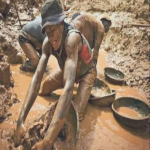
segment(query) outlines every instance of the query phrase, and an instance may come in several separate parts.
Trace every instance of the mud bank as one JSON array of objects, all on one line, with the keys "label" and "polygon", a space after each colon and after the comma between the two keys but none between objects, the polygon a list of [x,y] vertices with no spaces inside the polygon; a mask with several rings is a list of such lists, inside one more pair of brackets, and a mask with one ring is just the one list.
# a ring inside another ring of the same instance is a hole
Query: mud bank
[{"label": "mud bank", "polygon": [[21,57],[19,55],[19,49],[17,49],[17,38],[18,34],[16,34],[17,29],[16,28],[16,32],[14,28],[12,30],[12,27],[8,28],[10,27],[4,27],[6,26],[4,22],[0,20],[0,53],[2,53],[8,56],[9,63],[21,63],[23,61]]},{"label": "mud bank", "polygon": [[10,69],[10,66],[8,62],[8,57],[2,54],[0,54],[0,123],[5,119],[7,118],[8,120],[8,118],[11,114],[11,112],[9,112],[9,108],[14,104],[17,102],[18,102],[17,96],[12,89],[13,85],[14,85],[14,81],[13,80]]}]

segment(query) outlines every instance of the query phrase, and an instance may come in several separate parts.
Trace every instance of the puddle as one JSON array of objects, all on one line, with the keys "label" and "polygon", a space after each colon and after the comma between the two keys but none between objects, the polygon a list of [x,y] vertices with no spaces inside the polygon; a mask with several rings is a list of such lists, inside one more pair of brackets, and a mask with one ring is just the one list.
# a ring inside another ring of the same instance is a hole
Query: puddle
[{"label": "puddle", "polygon": [[125,107],[119,107],[121,108],[117,109],[118,113],[119,113],[124,116],[127,117],[138,119],[143,118],[143,116],[139,113],[133,109]]},{"label": "puddle", "polygon": [[[149,146],[149,133],[148,129],[135,129],[123,126],[114,118],[111,108],[101,108],[91,104],[88,104],[84,120],[80,125],[79,140],[76,146],[76,150],[134,150],[148,150]],[[0,126],[0,130],[7,130],[11,128],[15,128],[17,119],[21,109],[27,91],[32,78],[33,74],[29,73],[24,73],[19,70],[19,65],[11,65],[12,74],[15,82],[14,90],[21,102],[11,107],[12,115],[8,121],[4,121]],[[107,53],[102,50],[100,52],[97,68],[98,70],[98,77],[103,80],[107,84],[108,84],[111,89],[115,89],[117,94],[116,95],[117,97],[126,96],[131,96],[136,97],[143,100],[146,100],[145,95],[132,88],[124,86],[113,85],[104,79],[104,75],[103,69],[108,66],[106,59]],[[62,90],[58,90],[54,93],[58,95],[55,96],[43,97],[38,96],[36,101],[33,106],[27,118],[26,122],[34,119],[42,113],[44,112],[46,107],[48,106],[49,102],[53,102],[57,100],[59,95],[62,93]],[[56,59],[54,57],[50,57],[49,66],[51,67],[51,71],[55,70],[58,66]],[[0,150],[6,149],[5,141],[0,140],[0,144],[1,146]],[[75,86],[74,95],[76,92],[77,86]],[[53,66],[50,65],[53,64]]]}]

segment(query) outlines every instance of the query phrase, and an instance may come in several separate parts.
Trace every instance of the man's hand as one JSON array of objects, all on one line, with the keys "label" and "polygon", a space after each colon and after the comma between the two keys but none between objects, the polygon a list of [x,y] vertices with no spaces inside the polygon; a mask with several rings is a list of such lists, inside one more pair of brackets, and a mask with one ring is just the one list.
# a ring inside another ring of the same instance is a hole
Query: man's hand
[{"label": "man's hand", "polygon": [[43,140],[35,144],[32,148],[32,150],[52,150],[52,149],[48,143],[49,142],[46,142]]},{"label": "man's hand", "polygon": [[26,129],[24,125],[25,124],[21,124],[21,126],[19,127],[17,127],[16,132],[14,138],[15,147],[18,147],[21,143],[21,141],[26,131]]}]

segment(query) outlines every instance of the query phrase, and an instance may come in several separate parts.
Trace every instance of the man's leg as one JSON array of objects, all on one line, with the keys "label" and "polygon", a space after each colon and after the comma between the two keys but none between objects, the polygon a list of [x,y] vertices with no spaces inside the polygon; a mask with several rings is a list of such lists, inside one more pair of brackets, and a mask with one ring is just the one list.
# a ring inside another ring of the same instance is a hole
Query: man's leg
[{"label": "man's leg", "polygon": [[84,117],[84,113],[89,99],[90,98],[91,90],[93,86],[96,76],[96,69],[95,67],[91,69],[83,78],[79,83],[79,85],[78,89],[77,94],[74,101],[75,107],[77,111],[79,114],[79,120],[82,121]]},{"label": "man's leg", "polygon": [[30,60],[33,67],[37,67],[39,61],[39,57],[37,53],[35,48],[33,47],[31,43],[27,42],[29,41],[27,40],[21,35],[19,35],[19,40],[18,38],[19,42],[19,43],[21,47],[26,55],[27,59],[28,57],[29,59]]},{"label": "man's leg", "polygon": [[58,89],[63,88],[63,72],[59,69],[58,69],[45,78],[43,82],[40,90],[39,95],[44,96],[51,94],[52,92]]}]

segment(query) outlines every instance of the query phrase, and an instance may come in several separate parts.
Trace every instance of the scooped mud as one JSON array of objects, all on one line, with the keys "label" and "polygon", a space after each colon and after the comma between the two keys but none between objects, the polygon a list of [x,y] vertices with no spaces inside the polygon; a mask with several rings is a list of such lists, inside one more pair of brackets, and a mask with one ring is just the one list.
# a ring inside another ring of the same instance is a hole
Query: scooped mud
[{"label": "scooped mud", "polygon": [[[26,129],[27,129],[23,136],[23,139],[21,139],[20,144],[26,150],[31,150],[32,148],[35,144],[43,139],[49,127],[52,120],[53,115],[57,105],[57,102],[53,103],[55,104],[50,104],[50,106],[48,107],[46,112],[37,119],[33,121],[26,125]],[[75,146],[76,134],[77,133],[76,130],[77,124],[76,126],[77,121],[76,114],[75,116],[75,111],[73,106],[71,106],[69,112],[66,122],[63,127],[59,133],[58,137],[55,142],[53,146],[53,150],[56,150],[61,146],[61,149],[58,150],[69,150]],[[14,139],[13,138],[15,135],[15,133],[13,133],[12,137],[12,141],[10,142],[13,146],[14,143]]]},{"label": "scooped mud", "polygon": [[95,87],[93,88],[92,89],[91,94],[95,96],[96,97],[103,97],[107,95],[107,92],[103,89]]},{"label": "scooped mud", "polygon": [[[23,137],[24,138],[20,141],[22,142],[19,144],[23,146],[25,150],[31,150],[32,146],[43,139],[45,135],[46,131],[47,131],[50,124],[56,107],[56,103],[54,104],[48,108],[48,111],[46,113],[39,117],[40,118],[36,120],[28,125],[26,125],[27,130]],[[58,136],[58,138],[62,141],[66,140],[67,136],[67,124],[65,124],[60,132]]]}]

